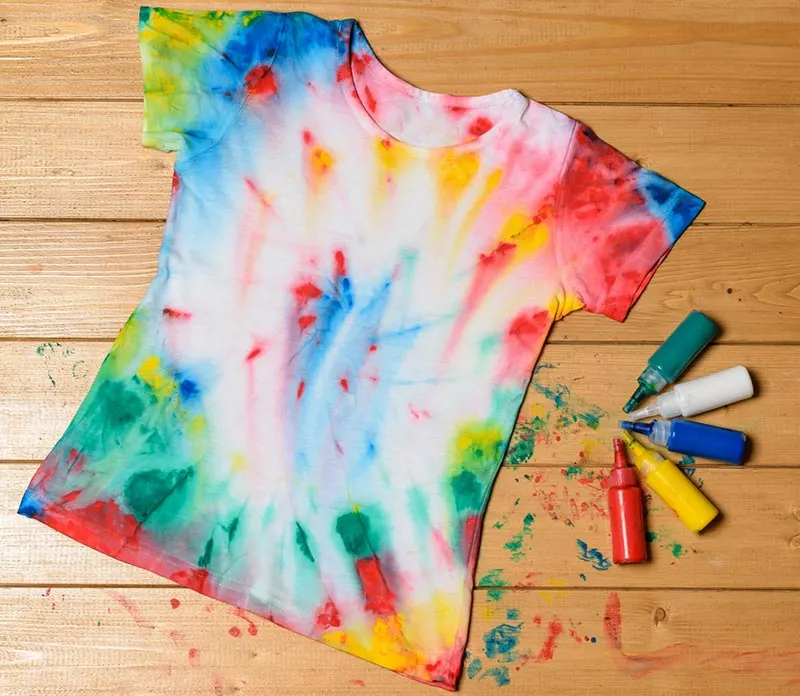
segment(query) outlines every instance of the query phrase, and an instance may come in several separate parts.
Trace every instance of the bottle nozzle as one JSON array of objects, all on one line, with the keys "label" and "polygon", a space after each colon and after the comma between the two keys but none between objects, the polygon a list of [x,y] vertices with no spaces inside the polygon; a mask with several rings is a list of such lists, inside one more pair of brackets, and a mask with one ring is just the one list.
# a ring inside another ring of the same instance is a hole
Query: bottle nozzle
[{"label": "bottle nozzle", "polygon": [[628,418],[632,421],[634,421],[654,416],[660,415],[660,409],[657,404],[653,404],[629,413]]},{"label": "bottle nozzle", "polygon": [[614,464],[615,468],[626,468],[628,465],[625,449],[622,439],[616,437],[613,441],[615,463]]},{"label": "bottle nozzle", "polygon": [[639,404],[640,401],[646,396],[654,392],[645,385],[639,384],[633,395],[630,398],[623,407],[623,412],[628,413]]},{"label": "bottle nozzle", "polygon": [[619,427],[624,430],[634,432],[645,435],[649,435],[653,432],[654,422],[648,423],[642,423],[622,420],[618,422]]}]

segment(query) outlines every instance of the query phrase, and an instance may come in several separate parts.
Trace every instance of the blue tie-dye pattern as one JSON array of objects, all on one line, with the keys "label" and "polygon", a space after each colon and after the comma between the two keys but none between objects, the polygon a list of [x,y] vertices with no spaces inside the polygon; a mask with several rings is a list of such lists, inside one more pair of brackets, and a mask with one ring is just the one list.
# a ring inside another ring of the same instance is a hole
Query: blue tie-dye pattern
[{"label": "blue tie-dye pattern", "polygon": [[641,169],[638,176],[637,187],[640,193],[646,200],[648,211],[663,221],[670,243],[674,243],[681,234],[698,214],[705,204],[701,199],[676,185],[655,172],[645,169]]}]

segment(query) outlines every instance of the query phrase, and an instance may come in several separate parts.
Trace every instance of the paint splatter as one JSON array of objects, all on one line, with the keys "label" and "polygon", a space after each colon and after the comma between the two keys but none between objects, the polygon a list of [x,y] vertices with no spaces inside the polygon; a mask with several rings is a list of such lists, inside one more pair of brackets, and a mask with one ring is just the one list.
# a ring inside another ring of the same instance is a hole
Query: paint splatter
[{"label": "paint splatter", "polygon": [[517,423],[507,455],[507,461],[513,465],[519,465],[530,461],[535,452],[536,445],[560,439],[563,434],[569,432],[576,432],[583,428],[597,430],[601,419],[609,414],[599,406],[587,403],[582,399],[573,395],[569,387],[559,384],[545,384],[546,370],[555,369],[553,364],[542,363],[536,367],[530,386],[530,393],[537,393],[552,403],[554,410],[543,410],[535,415],[521,418]]},{"label": "paint splatter", "polygon": [[479,658],[472,659],[467,667],[467,675],[469,679],[474,679],[480,672],[482,668],[482,664]]},{"label": "paint splatter", "polygon": [[123,607],[132,618],[137,625],[147,628],[154,629],[156,625],[144,621],[134,603],[122,595],[121,593],[110,590],[106,592],[122,607]]},{"label": "paint splatter", "polygon": [[351,679],[348,683],[352,686],[363,688],[367,685],[365,683],[363,680],[359,679]]},{"label": "paint splatter", "polygon": [[170,600],[170,604],[172,608],[172,609],[176,609],[180,607],[181,601],[176,598],[171,598]]},{"label": "paint splatter", "polygon": [[611,561],[607,558],[597,548],[588,548],[587,543],[580,539],[576,539],[578,558],[583,561],[591,564],[593,568],[599,571],[607,571],[611,566]]},{"label": "paint splatter", "polygon": [[521,531],[512,536],[510,540],[504,544],[504,547],[511,552],[511,559],[516,562],[525,558],[526,552],[523,548],[524,541],[533,537],[532,527],[536,517],[531,513],[527,513],[523,520],[523,525]]},{"label": "paint splatter", "polygon": [[563,626],[559,620],[554,617],[549,623],[545,640],[537,657],[533,660],[538,663],[542,663],[547,662],[553,659],[558,637],[563,633]]},{"label": "paint splatter", "polygon": [[[502,569],[492,569],[478,581],[478,587],[488,586],[494,588],[509,586],[509,581],[501,578]],[[506,592],[506,590],[496,589],[491,589],[487,591],[487,595],[490,601],[499,601]]]},{"label": "paint splatter", "polygon": [[234,626],[229,629],[228,633],[233,637],[237,638],[241,636],[241,629],[235,626]]},{"label": "paint splatter", "polygon": [[497,686],[503,687],[508,685],[511,681],[509,671],[507,666],[501,666],[499,667],[495,667],[488,669],[481,675],[480,680],[487,678],[494,679]]},{"label": "paint splatter", "polygon": [[519,658],[515,651],[519,641],[519,635],[523,623],[515,624],[504,623],[496,626],[484,634],[483,638],[485,643],[484,650],[486,657],[491,659],[499,657],[502,662],[509,662]]},{"label": "paint splatter", "polygon": [[[566,476],[568,469],[563,469],[557,478],[552,470],[542,469],[530,474],[526,473],[519,478],[515,478],[515,482],[521,484],[547,515],[550,519],[561,522],[569,527],[574,527],[576,520],[583,518],[593,520],[607,518],[607,493],[604,487],[606,476],[606,470],[581,470],[570,477]],[[536,484],[532,488],[524,482]]]},{"label": "paint splatter", "polygon": [[190,665],[195,666],[199,665],[199,652],[197,648],[190,648],[188,652],[188,657]]},{"label": "paint splatter", "polygon": [[230,611],[231,614],[247,622],[248,626],[248,633],[252,636],[258,635],[258,629],[256,625],[249,617],[245,615],[244,611],[238,607],[233,607]]}]

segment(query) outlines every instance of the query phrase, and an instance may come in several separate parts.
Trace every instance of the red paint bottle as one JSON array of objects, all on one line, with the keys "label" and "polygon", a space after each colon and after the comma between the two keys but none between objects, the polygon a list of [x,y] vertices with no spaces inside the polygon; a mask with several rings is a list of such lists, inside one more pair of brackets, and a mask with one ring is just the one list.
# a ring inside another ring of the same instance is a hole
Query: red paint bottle
[{"label": "red paint bottle", "polygon": [[623,442],[619,439],[613,439],[615,457],[614,468],[607,479],[612,548],[612,559],[615,564],[641,563],[647,560],[647,547],[644,524],[644,509],[642,492],[638,482],[635,468],[629,467]]}]

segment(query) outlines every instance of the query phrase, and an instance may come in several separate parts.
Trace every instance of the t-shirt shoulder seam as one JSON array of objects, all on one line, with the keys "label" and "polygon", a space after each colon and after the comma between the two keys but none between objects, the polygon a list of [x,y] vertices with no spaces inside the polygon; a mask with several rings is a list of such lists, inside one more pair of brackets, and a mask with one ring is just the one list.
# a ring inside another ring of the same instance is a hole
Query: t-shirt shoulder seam
[{"label": "t-shirt shoulder seam", "polygon": [[[179,165],[182,170],[201,157],[209,153],[223,143],[225,139],[238,121],[240,116],[247,106],[252,95],[245,89],[240,105],[219,137],[210,145],[199,152],[185,159],[181,159],[179,154],[176,163],[176,169]],[[276,12],[270,12],[279,20],[279,26],[276,33],[275,44],[275,49],[266,67],[271,69],[281,48],[286,30],[286,13]]]}]

